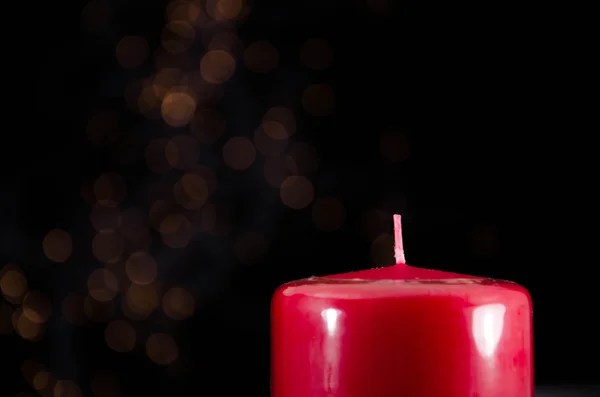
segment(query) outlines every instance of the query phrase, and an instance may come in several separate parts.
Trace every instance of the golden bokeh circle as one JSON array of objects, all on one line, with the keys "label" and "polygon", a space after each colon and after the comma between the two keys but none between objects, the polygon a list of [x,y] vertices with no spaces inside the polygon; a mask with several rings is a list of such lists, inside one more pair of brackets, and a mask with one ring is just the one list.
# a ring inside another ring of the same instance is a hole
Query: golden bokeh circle
[{"label": "golden bokeh circle", "polygon": [[305,208],[310,205],[314,198],[314,188],[311,182],[306,178],[302,176],[290,176],[283,181],[280,187],[280,196],[283,203],[290,208],[298,210]]},{"label": "golden bokeh circle", "polygon": [[200,70],[203,78],[208,82],[214,84],[221,84],[229,80],[235,72],[236,67],[234,59],[231,54],[223,50],[211,50],[205,54],[200,63]]},{"label": "golden bokeh circle", "polygon": [[149,336],[146,345],[146,352],[149,358],[155,363],[159,365],[168,365],[174,362],[178,358],[179,350],[177,345],[171,336],[163,333],[156,333]]},{"label": "golden bokeh circle", "polygon": [[42,244],[45,255],[51,260],[55,262],[64,262],[69,259],[72,253],[72,239],[69,233],[61,229],[52,229],[44,238]]}]

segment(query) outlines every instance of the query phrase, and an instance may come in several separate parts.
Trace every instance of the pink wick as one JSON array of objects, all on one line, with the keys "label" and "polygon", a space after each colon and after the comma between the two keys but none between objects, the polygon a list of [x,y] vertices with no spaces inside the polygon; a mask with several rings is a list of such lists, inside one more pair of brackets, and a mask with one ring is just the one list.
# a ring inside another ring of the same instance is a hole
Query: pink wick
[{"label": "pink wick", "polygon": [[395,244],[394,248],[395,254],[395,259],[397,264],[400,263],[405,264],[405,258],[403,246],[402,234],[401,215],[397,214],[393,215],[394,226],[394,230]]}]

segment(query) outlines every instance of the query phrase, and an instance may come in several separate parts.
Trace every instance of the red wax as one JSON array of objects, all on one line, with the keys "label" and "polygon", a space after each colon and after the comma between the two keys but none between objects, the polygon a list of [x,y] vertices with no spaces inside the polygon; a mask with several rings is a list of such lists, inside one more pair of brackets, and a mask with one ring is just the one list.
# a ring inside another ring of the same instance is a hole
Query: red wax
[{"label": "red wax", "polygon": [[524,288],[515,283],[412,267],[405,264],[399,229],[399,216],[397,224],[396,266],[297,281],[283,285],[275,293],[272,304],[272,397],[533,397],[532,326],[531,298]]}]

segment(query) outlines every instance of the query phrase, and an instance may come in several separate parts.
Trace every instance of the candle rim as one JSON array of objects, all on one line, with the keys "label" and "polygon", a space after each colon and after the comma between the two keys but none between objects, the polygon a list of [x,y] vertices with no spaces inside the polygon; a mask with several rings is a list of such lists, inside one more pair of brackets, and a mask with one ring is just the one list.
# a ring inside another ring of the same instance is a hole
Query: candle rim
[{"label": "candle rim", "polygon": [[[337,279],[322,277],[312,277],[284,284],[280,288],[280,293],[285,296],[303,296],[315,298],[334,299],[376,299],[380,298],[401,299],[436,297],[445,296],[466,299],[465,294],[467,290],[475,292],[475,296],[479,295],[476,291],[486,290],[490,292],[494,290],[501,291],[511,291],[520,296],[524,295],[528,296],[527,290],[519,284],[508,280],[481,277],[475,278],[421,279],[383,279],[379,280],[357,279]],[[492,293],[485,295],[492,300],[497,295]]]}]

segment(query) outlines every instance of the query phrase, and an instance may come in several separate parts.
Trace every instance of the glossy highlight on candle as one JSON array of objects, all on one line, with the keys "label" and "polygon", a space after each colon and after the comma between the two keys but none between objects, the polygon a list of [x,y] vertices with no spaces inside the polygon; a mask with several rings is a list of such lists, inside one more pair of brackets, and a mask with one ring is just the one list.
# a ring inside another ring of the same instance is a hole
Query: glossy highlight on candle
[{"label": "glossy highlight on candle", "polygon": [[400,228],[400,218],[397,214],[394,218],[396,243],[393,251],[398,263],[394,266],[322,277],[313,277],[284,284],[275,292],[272,305],[272,397],[395,397],[399,396],[424,397],[531,397],[533,393],[532,328],[531,300],[527,290],[513,282],[412,267],[405,264]]}]

